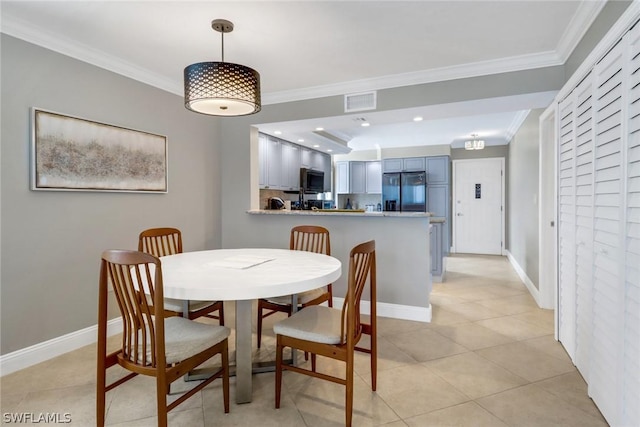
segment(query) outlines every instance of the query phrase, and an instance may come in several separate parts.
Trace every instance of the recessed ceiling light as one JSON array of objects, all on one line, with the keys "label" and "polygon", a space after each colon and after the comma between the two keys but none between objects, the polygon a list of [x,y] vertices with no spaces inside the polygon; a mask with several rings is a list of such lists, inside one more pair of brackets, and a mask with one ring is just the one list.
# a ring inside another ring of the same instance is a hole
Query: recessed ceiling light
[{"label": "recessed ceiling light", "polygon": [[277,135],[281,135],[282,133],[281,131],[277,130],[273,132],[275,133],[273,134]]},{"label": "recessed ceiling light", "polygon": [[423,120],[423,117],[419,116],[417,116],[413,118],[414,123],[415,122],[419,122]]},{"label": "recessed ceiling light", "polygon": [[317,144],[314,144],[313,146],[314,148],[318,148],[321,147]]},{"label": "recessed ceiling light", "polygon": [[361,123],[361,126],[364,127],[369,127],[370,125],[370,123],[366,122]]},{"label": "recessed ceiling light", "polygon": [[331,149],[327,149],[327,152],[331,152],[334,150]]},{"label": "recessed ceiling light", "polygon": [[299,140],[298,138],[298,142],[304,142],[304,139],[300,138]]},{"label": "recessed ceiling light", "polygon": [[318,131],[322,131],[325,129],[322,127],[316,127],[315,130]]}]

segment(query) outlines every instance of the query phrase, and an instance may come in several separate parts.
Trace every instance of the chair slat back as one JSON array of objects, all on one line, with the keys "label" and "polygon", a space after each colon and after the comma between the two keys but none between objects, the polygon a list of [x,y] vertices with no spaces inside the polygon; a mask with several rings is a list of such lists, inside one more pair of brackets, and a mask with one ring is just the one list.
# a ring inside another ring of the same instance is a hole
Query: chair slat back
[{"label": "chair slat back", "polygon": [[298,226],[292,228],[290,236],[290,249],[304,251],[319,253],[327,255],[331,255],[330,240],[329,231],[325,228],[320,226],[306,225]]},{"label": "chair slat back", "polygon": [[[361,320],[360,321],[361,309],[361,300],[368,278],[372,293],[375,296],[376,278],[375,241],[371,240],[360,244],[353,248],[350,253],[347,294],[342,309],[342,319],[341,336],[346,338],[346,343],[357,341],[357,337],[362,333]],[[375,300],[370,303],[375,304]]]},{"label": "chair slat back", "polygon": [[[164,364],[164,351],[160,352],[156,350],[164,347],[164,322],[154,322],[154,311],[149,302],[162,301],[162,277],[160,260],[155,256],[141,252],[118,250],[109,250],[102,253],[101,276],[101,289],[106,289],[106,280],[111,281],[123,323],[122,345],[123,357],[133,363],[141,366],[154,367]],[[158,353],[163,355],[162,360],[158,360]],[[150,295],[150,301],[143,295]]]},{"label": "chair slat back", "polygon": [[162,228],[154,228],[145,230],[139,234],[139,238],[138,251],[145,252],[158,257],[182,253],[182,244],[181,231],[175,228],[166,227]]}]

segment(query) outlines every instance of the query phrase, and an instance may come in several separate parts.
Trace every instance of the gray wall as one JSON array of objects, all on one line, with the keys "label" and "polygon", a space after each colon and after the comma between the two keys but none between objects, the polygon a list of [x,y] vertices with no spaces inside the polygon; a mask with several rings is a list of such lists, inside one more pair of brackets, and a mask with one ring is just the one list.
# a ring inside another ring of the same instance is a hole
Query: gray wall
[{"label": "gray wall", "polygon": [[[1,59],[1,220],[1,354],[7,353],[79,330],[96,324],[98,270],[101,251],[111,248],[137,248],[137,234],[144,228],[158,226],[176,226],[182,230],[186,250],[220,247],[220,176],[217,120],[186,111],[180,97],[2,34]],[[163,194],[29,191],[30,109],[34,107],[168,136],[169,193]]]},{"label": "gray wall", "polygon": [[506,247],[534,284],[538,289],[539,273],[539,252],[539,207],[538,203],[539,191],[539,117],[544,110],[539,109],[531,111],[509,145],[508,168],[507,176],[509,182],[507,202],[509,217],[508,229],[509,239]]}]

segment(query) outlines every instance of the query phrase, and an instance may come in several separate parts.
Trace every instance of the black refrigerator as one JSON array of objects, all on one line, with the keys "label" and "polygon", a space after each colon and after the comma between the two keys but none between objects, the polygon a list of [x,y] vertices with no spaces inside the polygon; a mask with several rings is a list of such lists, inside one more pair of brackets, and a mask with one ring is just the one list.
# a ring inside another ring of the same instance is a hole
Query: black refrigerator
[{"label": "black refrigerator", "polygon": [[426,172],[404,172],[400,173],[384,173],[382,179],[382,199],[384,211],[415,212],[426,212]]}]

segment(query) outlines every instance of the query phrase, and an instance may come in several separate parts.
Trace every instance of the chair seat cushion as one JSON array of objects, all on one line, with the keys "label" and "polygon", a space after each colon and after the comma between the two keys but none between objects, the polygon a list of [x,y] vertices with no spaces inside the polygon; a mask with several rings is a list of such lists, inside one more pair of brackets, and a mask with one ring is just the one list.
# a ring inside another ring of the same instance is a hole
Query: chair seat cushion
[{"label": "chair seat cushion", "polygon": [[340,337],[341,329],[341,310],[323,306],[314,305],[306,307],[287,318],[274,324],[273,330],[278,335],[282,335],[314,342],[329,344],[339,344],[345,341]]},{"label": "chair seat cushion", "polygon": [[[183,310],[183,300],[173,299],[169,298],[164,298],[164,309],[181,313]],[[194,312],[206,307],[213,305],[216,301],[207,301],[189,300],[189,311]]]},{"label": "chair seat cushion", "polygon": [[[199,353],[229,337],[230,332],[229,328],[222,326],[202,323],[194,321],[181,317],[169,317],[164,319],[165,331],[165,347],[166,363],[171,364],[179,362]],[[151,364],[151,354],[153,350],[149,348],[147,351],[147,361]]]},{"label": "chair seat cushion", "polygon": [[[327,292],[327,288],[323,287],[321,288],[315,289],[298,294],[298,304],[301,305],[306,304],[311,301],[319,297]],[[265,299],[268,301],[276,304],[285,305],[291,305],[291,295],[284,295],[286,296],[270,297]]]}]

